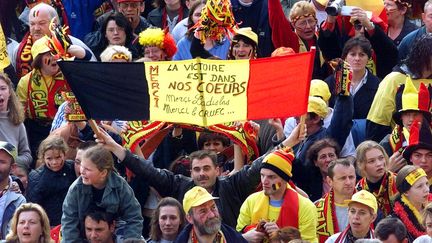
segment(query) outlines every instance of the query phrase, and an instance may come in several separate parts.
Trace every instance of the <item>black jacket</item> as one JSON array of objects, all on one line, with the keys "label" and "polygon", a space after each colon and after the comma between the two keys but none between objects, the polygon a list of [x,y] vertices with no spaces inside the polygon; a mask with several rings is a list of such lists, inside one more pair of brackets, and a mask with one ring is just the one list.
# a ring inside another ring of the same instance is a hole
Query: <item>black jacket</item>
[{"label": "black jacket", "polygon": [[[240,208],[243,202],[248,196],[254,192],[260,180],[260,169],[264,155],[254,161],[251,165],[246,165],[238,172],[231,176],[217,178],[215,186],[212,195],[219,198],[216,202],[223,222],[233,227],[236,226]],[[155,168],[151,161],[142,159],[128,151],[125,158],[122,163],[136,175],[149,183],[149,185],[155,188],[162,197],[169,196],[175,198],[182,203],[184,195],[188,190],[195,186],[193,179],[182,175],[176,175],[170,171],[163,169]]]},{"label": "black jacket", "polygon": [[47,213],[51,226],[56,226],[60,224],[62,213],[62,205],[68,191],[70,185],[75,181],[76,177],[74,169],[74,162],[67,159],[61,171],[55,172],[49,169],[45,165],[35,170],[31,171],[29,175],[29,183],[27,191],[27,201],[40,204],[44,208]]}]

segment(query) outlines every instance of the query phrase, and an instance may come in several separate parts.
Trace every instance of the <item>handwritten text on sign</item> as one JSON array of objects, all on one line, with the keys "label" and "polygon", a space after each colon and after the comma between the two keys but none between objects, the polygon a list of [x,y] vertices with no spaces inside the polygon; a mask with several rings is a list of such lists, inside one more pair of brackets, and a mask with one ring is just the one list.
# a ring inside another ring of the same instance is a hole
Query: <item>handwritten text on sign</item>
[{"label": "handwritten text on sign", "polygon": [[201,125],[209,125],[222,123],[226,121],[231,121],[240,118],[246,119],[247,93],[247,87],[249,76],[249,61],[226,61],[197,59],[173,62],[146,62],[146,78],[148,83],[150,99],[151,120],[170,121]]}]

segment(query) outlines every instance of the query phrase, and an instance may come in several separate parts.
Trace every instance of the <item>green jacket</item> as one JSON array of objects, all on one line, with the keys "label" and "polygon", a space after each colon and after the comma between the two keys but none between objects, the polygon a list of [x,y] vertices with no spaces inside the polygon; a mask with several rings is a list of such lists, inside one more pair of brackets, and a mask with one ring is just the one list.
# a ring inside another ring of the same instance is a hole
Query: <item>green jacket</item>
[{"label": "green jacket", "polygon": [[[96,206],[103,208],[108,212],[117,216],[116,222],[120,220],[125,222],[123,231],[120,233],[126,238],[142,238],[143,219],[140,205],[135,197],[132,189],[124,179],[115,173],[111,171],[106,185],[101,202],[96,204]],[[63,214],[61,219],[62,229],[62,242],[75,243],[79,243],[84,242],[85,236],[84,220],[85,214],[93,200],[92,186],[83,184],[80,176],[70,187],[63,204]]]}]

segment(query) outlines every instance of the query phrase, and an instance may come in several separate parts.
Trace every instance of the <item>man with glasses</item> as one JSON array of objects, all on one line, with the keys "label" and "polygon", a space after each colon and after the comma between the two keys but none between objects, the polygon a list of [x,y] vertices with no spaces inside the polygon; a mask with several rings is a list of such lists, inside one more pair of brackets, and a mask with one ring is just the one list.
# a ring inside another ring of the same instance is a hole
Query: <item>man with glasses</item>
[{"label": "man with glasses", "polygon": [[140,16],[140,14],[144,11],[145,7],[145,6],[142,0],[117,0],[118,6],[118,11],[122,13],[129,21],[131,24],[134,34],[138,34],[148,28],[150,25],[145,18]]}]

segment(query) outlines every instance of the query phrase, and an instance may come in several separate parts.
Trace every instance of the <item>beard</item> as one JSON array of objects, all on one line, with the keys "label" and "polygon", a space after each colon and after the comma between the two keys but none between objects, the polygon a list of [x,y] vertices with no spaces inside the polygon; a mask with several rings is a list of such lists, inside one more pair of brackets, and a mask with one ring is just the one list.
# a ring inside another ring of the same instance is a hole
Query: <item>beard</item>
[{"label": "beard", "polygon": [[217,233],[218,232],[219,232],[221,225],[221,219],[218,217],[214,217],[216,218],[209,219],[203,224],[199,223],[195,218],[193,219],[194,225],[195,226],[196,226],[198,231],[200,235],[212,235]]}]

